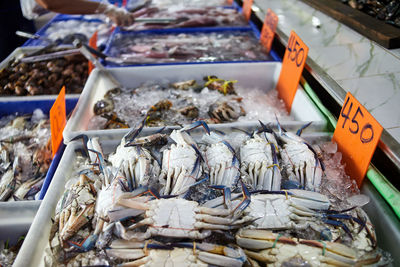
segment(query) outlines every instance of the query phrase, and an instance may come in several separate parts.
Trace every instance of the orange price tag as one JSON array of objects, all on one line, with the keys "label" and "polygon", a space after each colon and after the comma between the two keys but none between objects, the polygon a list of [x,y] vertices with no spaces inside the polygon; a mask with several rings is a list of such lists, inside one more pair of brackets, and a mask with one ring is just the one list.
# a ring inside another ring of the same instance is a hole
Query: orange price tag
[{"label": "orange price tag", "polygon": [[227,4],[230,5],[234,4],[233,3],[233,0],[227,0]]},{"label": "orange price tag", "polygon": [[333,139],[338,145],[338,150],[343,154],[343,160],[346,164],[346,173],[352,178],[356,180],[359,187],[360,187],[367,171],[368,167],[381,135],[383,128],[367,110],[356,100],[352,94],[348,92],[347,94],[334,132]]},{"label": "orange price tag", "polygon": [[268,53],[269,53],[271,48],[275,33],[278,22],[278,18],[277,16],[272,10],[268,8],[267,12],[260,36],[260,40],[262,45],[263,45]]},{"label": "orange price tag", "polygon": [[[89,40],[89,46],[93,48],[97,49],[97,45],[98,33],[96,30],[95,32]],[[88,64],[88,73],[90,74],[91,72],[95,67],[91,61],[89,61]]]},{"label": "orange price tag", "polygon": [[253,0],[243,0],[243,2],[242,11],[247,21],[249,21],[251,16],[251,11],[253,3]]},{"label": "orange price tag", "polygon": [[303,69],[307,58],[309,48],[303,42],[293,30],[291,33],[285,52],[282,64],[282,68],[280,74],[276,89],[278,90],[279,97],[283,99],[286,105],[287,110],[290,112],[293,100],[295,96],[298,86]]},{"label": "orange price tag", "polygon": [[66,122],[66,115],[65,92],[65,86],[63,86],[59,94],[50,111],[50,118],[51,134],[52,146],[52,150],[53,158],[56,153],[63,139],[63,130],[65,126]]}]

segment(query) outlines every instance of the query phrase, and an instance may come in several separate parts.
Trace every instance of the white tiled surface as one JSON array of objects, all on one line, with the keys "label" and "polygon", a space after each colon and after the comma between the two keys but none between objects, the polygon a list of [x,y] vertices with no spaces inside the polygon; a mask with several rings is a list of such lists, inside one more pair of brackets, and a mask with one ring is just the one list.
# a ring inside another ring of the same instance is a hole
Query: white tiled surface
[{"label": "white tiled surface", "polygon": [[291,29],[295,31],[309,47],[309,56],[346,91],[350,91],[373,115],[381,124],[400,143],[400,49],[388,50],[384,48],[330,17],[299,1],[295,0],[255,0],[254,4],[262,10],[272,9],[279,17],[278,28],[289,37]]}]

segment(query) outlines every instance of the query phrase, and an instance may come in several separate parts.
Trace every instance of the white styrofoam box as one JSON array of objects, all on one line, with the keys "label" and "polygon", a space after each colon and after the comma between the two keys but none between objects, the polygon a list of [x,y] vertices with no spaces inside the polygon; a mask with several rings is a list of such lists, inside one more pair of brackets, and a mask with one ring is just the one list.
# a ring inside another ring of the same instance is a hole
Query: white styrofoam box
[{"label": "white styrofoam box", "polygon": [[[23,57],[27,54],[35,52],[44,47],[42,46],[33,46],[29,47],[21,47],[17,48],[5,59],[0,63],[0,70],[6,67],[7,67],[8,63],[14,59],[14,58],[19,59]],[[57,95],[37,95],[33,96],[0,96],[0,104],[5,101],[9,102],[14,101],[35,100],[55,100],[57,97]],[[69,99],[73,99],[79,98],[79,94],[66,94],[66,98]]]},{"label": "white styrofoam box", "polygon": [[[207,75],[215,75],[224,79],[238,81],[237,86],[252,88],[262,88],[267,92],[274,89],[279,78],[281,66],[281,62],[256,62],[252,63],[225,63],[203,64],[188,64],[160,66],[149,66],[114,68],[108,69],[117,80],[125,87],[131,88],[136,87],[145,82],[151,81],[156,82],[162,82],[166,80],[172,82],[193,79],[200,81]],[[93,107],[96,102],[102,99],[107,91],[115,86],[107,76],[102,74],[97,68],[90,75],[75,109],[64,130],[64,142],[67,143],[76,136],[83,133],[90,136],[100,133],[106,132],[111,136],[118,134],[126,133],[128,129],[100,130],[86,130],[90,120],[94,115]],[[291,115],[294,117],[295,121],[281,121],[281,123],[286,125],[289,129],[294,128],[298,128],[306,122],[314,121],[311,127],[320,131],[325,129],[327,122],[322,114],[307,95],[303,89],[299,86],[292,105]],[[231,126],[241,126],[247,124],[242,122],[228,123]],[[254,121],[248,124],[254,125]]]},{"label": "white styrofoam box", "polygon": [[[14,264],[14,267],[23,266],[44,266],[45,249],[49,246],[49,239],[52,221],[55,215],[55,210],[57,203],[64,192],[65,184],[73,176],[73,167],[76,160],[77,154],[76,150],[84,148],[82,141],[72,141],[67,146],[56,172],[34,220],[27,236]],[[101,138],[101,134],[98,135],[103,151],[106,155],[114,151],[120,142],[120,136],[108,140]],[[331,133],[320,133],[312,132],[301,136],[312,143],[319,141],[328,141],[331,137]],[[192,137],[198,140],[205,132],[201,129],[196,129],[191,132]],[[140,135],[145,136],[156,132],[156,128],[145,128]],[[215,125],[210,125],[211,129],[215,129]]]}]

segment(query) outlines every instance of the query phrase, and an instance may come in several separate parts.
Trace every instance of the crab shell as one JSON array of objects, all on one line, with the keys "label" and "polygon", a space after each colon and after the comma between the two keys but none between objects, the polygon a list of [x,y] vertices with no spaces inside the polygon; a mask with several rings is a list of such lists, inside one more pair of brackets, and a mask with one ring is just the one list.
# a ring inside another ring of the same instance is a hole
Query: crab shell
[{"label": "crab shell", "polygon": [[307,190],[320,192],[319,190],[323,173],[321,166],[315,155],[305,143],[303,139],[291,133],[285,133],[286,136],[282,136],[279,138],[283,139],[286,144],[283,147],[280,154],[282,158],[283,165],[287,173],[289,180],[294,180],[296,181]]},{"label": "crab shell", "polygon": [[[248,174],[249,180],[249,184],[253,186],[257,190],[270,190],[275,191],[280,190],[281,182],[281,175],[277,164],[274,164],[271,145],[275,144],[269,142],[257,134],[254,134],[254,137],[244,142],[244,144],[240,147],[241,171]],[[270,138],[273,139],[273,135],[269,135]]]},{"label": "crab shell", "polygon": [[372,264],[378,262],[380,258],[380,254],[370,254],[359,257],[357,251],[349,247],[339,243],[331,242],[322,242],[314,240],[299,240],[289,237],[282,237],[270,231],[262,230],[245,230],[241,229],[236,236],[237,244],[242,247],[249,258],[277,266],[291,264],[295,261],[312,266],[330,265],[341,266],[351,266],[368,264]]},{"label": "crab shell", "polygon": [[222,140],[212,144],[212,140],[208,140],[209,138],[213,138],[214,132],[210,132],[212,134],[203,136],[203,140],[207,141],[211,143],[206,150],[205,157],[205,161],[209,171],[210,177],[210,185],[222,185],[227,187],[231,187],[235,185],[240,175],[239,168],[239,162],[235,155],[228,146],[230,144],[223,143]]},{"label": "crab shell", "polygon": [[188,191],[191,185],[193,185],[201,175],[202,171],[199,156],[194,147],[197,147],[194,141],[186,131],[174,130],[170,136],[176,143],[171,145],[169,149],[163,151],[162,169],[160,177],[160,182],[165,185],[163,192],[164,195],[181,195]]},{"label": "crab shell", "polygon": [[246,258],[243,251],[239,248],[235,249],[223,246],[206,243],[197,243],[191,244],[191,248],[186,248],[160,249],[149,248],[143,243],[137,243],[132,246],[117,248],[112,248],[106,251],[108,256],[125,260],[135,260],[133,261],[122,264],[122,266],[202,266],[207,266],[211,265],[220,266],[229,266],[238,267],[242,266]]},{"label": "crab shell", "polygon": [[161,236],[177,238],[203,239],[207,237],[212,233],[208,230],[229,230],[238,228],[253,218],[246,216],[232,216],[233,211],[229,209],[219,208],[208,208],[200,206],[197,202],[178,198],[162,199],[156,199],[145,203],[132,199],[119,199],[118,204],[129,208],[146,209],[145,219],[128,228],[133,229],[144,225],[148,226],[146,233],[130,232],[126,232],[122,238],[129,240],[144,240],[154,236]]},{"label": "crab shell", "polygon": [[151,155],[149,151],[145,148],[138,146],[133,146],[125,147],[124,141],[121,141],[121,143],[117,148],[114,154],[109,156],[109,160],[115,168],[119,168],[122,175],[131,181],[134,189],[140,186],[145,186],[149,184],[149,179],[154,176],[158,176],[160,171],[160,167],[155,159]]}]

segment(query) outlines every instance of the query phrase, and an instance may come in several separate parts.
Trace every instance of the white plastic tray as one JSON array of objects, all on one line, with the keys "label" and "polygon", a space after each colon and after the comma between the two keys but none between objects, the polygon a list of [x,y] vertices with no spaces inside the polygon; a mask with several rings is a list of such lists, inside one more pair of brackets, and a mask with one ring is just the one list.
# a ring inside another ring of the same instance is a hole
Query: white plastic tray
[{"label": "white plastic tray", "polygon": [[[44,266],[44,249],[48,247],[51,224],[51,218],[54,218],[54,211],[59,199],[63,194],[66,181],[71,177],[73,171],[72,167],[77,155],[75,149],[82,149],[82,142],[78,141],[74,141],[68,144],[55,175],[41,206],[38,211],[22,247],[13,266]],[[392,211],[369,181],[365,181],[362,192],[370,197],[370,203],[365,206],[366,211],[375,226],[378,240],[378,246],[391,253],[395,261],[394,266],[400,261],[400,255],[396,252],[400,245],[400,223]],[[327,133],[309,133],[301,135],[307,140],[312,142],[321,141],[327,141],[331,139],[331,134]],[[107,154],[115,150],[120,141],[119,137],[112,140],[101,141],[104,152]],[[154,133],[155,129],[148,128],[143,130],[142,135]],[[195,138],[199,133],[202,134],[202,130],[196,130],[192,134]],[[15,209],[14,212],[20,212]],[[101,137],[100,140],[105,140]]]},{"label": "white plastic tray", "polygon": [[[45,250],[48,246],[52,220],[51,220],[55,215],[54,211],[58,201],[63,194],[65,185],[67,180],[70,179],[73,173],[73,166],[77,155],[75,151],[77,149],[83,149],[82,141],[73,141],[68,144],[55,174],[44,199],[38,211],[27,236],[14,264],[14,266],[44,266],[44,260]],[[114,151],[120,142],[120,138],[115,138],[112,140],[106,140],[99,135],[102,147],[106,155]],[[311,133],[302,135],[306,139],[310,141],[328,141],[332,136],[328,133]],[[195,138],[205,133],[202,129],[196,129],[190,133]],[[154,128],[147,128],[142,131],[142,136],[156,132]],[[216,127],[211,125],[211,129]]]},{"label": "white plastic tray", "polygon": [[[19,58],[23,57],[24,54],[28,53],[32,53],[44,47],[42,46],[32,46],[30,47],[21,47],[17,48],[5,59],[0,63],[0,70],[6,67],[11,60],[15,58]],[[28,100],[52,100],[57,98],[57,95],[37,95],[35,96],[0,96],[0,105],[2,101],[3,102],[19,101]],[[68,94],[67,93],[66,98],[79,98],[80,94]]]},{"label": "white plastic tray", "polygon": [[[193,79],[200,81],[207,75],[215,75],[225,79],[238,80],[237,86],[253,88],[265,88],[265,92],[274,89],[280,73],[281,66],[280,62],[256,62],[254,63],[229,63],[207,64],[194,64],[174,65],[113,68],[109,69],[116,79],[125,87],[135,87],[147,81],[162,82],[166,80],[171,81],[179,81]],[[107,91],[116,86],[106,76],[101,74],[99,70],[95,69],[90,75],[75,109],[64,130],[63,137],[66,144],[73,138],[78,135],[84,133],[89,136],[93,136],[102,133],[106,133],[111,136],[120,135],[127,132],[127,129],[98,130],[86,130],[90,120],[94,115],[93,106],[97,101],[103,99],[104,95]],[[282,121],[281,123],[290,129],[298,128],[305,122],[313,121],[311,128],[321,131],[325,130],[327,122],[323,115],[312,102],[303,89],[299,85],[292,107],[291,115],[294,117],[295,121]],[[221,125],[240,126],[244,123],[239,123],[219,124]],[[254,124],[254,122],[249,122],[249,124]]]}]

